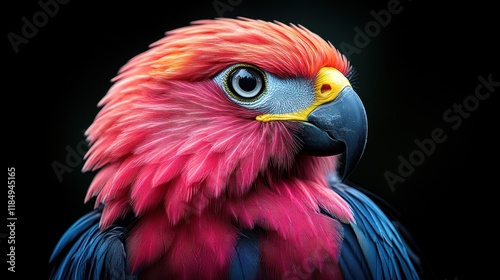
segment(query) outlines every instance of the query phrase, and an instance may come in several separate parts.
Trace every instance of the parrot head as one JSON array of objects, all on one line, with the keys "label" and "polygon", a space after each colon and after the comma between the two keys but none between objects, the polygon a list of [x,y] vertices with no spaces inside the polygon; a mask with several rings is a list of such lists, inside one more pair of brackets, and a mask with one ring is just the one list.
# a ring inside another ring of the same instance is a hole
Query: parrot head
[{"label": "parrot head", "polygon": [[[99,104],[101,110],[86,132],[90,147],[85,157],[84,171],[97,171],[86,198],[96,197],[96,204],[105,204],[100,226],[105,227],[132,211],[138,217],[151,213],[162,213],[169,226],[178,224],[188,216],[197,214],[230,201],[240,201],[251,194],[254,189],[280,188],[280,182],[297,178],[310,181],[326,187],[325,174],[341,170],[340,177],[345,179],[357,164],[365,147],[367,135],[367,123],[365,110],[350,81],[354,70],[344,56],[331,44],[302,26],[242,18],[232,19],[196,20],[191,25],[167,32],[165,37],[152,44],[149,49],[128,61],[113,80],[113,84]],[[337,215],[344,220],[351,219],[347,205],[339,201]],[[342,201],[332,191],[330,196]]]}]

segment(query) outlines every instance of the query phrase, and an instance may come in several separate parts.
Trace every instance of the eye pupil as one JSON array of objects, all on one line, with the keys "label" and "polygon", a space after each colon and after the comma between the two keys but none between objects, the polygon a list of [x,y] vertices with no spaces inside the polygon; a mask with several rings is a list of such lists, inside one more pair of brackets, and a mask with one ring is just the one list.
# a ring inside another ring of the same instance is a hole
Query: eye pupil
[{"label": "eye pupil", "polygon": [[237,74],[239,74],[239,78],[240,77],[238,82],[241,89],[245,91],[251,91],[255,89],[257,85],[257,82],[256,77],[251,74],[247,71],[246,70],[242,70]]},{"label": "eye pupil", "polygon": [[264,91],[265,83],[263,73],[259,71],[259,70],[249,66],[240,66],[235,68],[234,68],[228,76],[227,84],[229,89],[233,96],[242,100],[243,101],[248,101],[252,100],[256,98]]}]

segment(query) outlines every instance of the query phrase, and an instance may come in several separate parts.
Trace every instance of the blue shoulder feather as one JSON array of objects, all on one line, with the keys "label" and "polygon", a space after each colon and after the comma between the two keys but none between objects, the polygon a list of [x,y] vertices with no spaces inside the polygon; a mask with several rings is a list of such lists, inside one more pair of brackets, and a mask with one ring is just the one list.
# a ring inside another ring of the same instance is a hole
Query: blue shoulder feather
[{"label": "blue shoulder feather", "polygon": [[102,208],[97,208],[84,216],[74,223],[64,234],[56,246],[52,254],[49,262],[51,271],[50,276],[50,280],[71,279],[86,279],[90,280],[115,279],[136,279],[136,277],[130,274],[124,244],[128,230],[125,226],[113,225],[102,231],[99,228],[99,222]]},{"label": "blue shoulder feather", "polygon": [[334,179],[330,181],[332,187],[350,206],[353,212],[356,224],[344,224],[344,240],[342,246],[340,261],[340,265],[346,279],[420,279],[417,267],[417,257],[415,256],[399,231],[388,217],[375,202],[362,192],[356,188],[348,186]]}]

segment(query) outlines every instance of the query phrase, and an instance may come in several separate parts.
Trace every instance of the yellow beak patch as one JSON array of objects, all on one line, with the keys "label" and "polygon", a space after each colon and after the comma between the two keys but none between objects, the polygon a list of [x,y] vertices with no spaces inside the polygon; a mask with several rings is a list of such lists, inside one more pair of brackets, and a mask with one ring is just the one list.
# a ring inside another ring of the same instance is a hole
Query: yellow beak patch
[{"label": "yellow beak patch", "polygon": [[344,87],[351,86],[347,78],[338,70],[332,67],[325,67],[320,69],[314,81],[314,90],[315,96],[314,100],[310,106],[302,110],[293,113],[275,114],[263,114],[256,117],[256,121],[266,122],[278,120],[299,121],[306,121],[309,114],[319,106],[326,103],[333,101]]}]

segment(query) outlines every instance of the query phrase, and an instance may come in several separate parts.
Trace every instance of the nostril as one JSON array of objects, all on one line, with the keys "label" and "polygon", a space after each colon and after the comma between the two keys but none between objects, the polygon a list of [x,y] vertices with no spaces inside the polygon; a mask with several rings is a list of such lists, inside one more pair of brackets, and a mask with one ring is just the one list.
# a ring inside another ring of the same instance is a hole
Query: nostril
[{"label": "nostril", "polygon": [[332,89],[330,85],[331,84],[323,84],[321,87],[321,93],[324,93],[331,90]]}]

